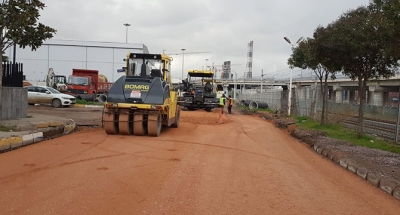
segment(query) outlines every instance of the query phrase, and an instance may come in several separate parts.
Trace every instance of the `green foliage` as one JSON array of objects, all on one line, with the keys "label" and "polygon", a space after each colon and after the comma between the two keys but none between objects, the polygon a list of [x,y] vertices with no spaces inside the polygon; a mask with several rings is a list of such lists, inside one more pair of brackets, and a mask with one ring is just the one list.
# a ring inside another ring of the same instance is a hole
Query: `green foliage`
[{"label": "green foliage", "polygon": [[310,130],[317,130],[326,132],[327,136],[331,138],[342,140],[359,146],[364,146],[369,148],[378,149],[395,153],[400,154],[400,147],[383,140],[364,135],[358,136],[357,132],[349,130],[339,125],[332,125],[328,124],[324,125],[321,125],[317,122],[307,117],[296,117],[299,121],[295,124],[300,128]]},{"label": "green foliage", "polygon": [[82,100],[78,99],[77,101],[76,99],[76,104],[92,105],[100,105],[100,106],[104,105],[103,103],[90,101]]},{"label": "green foliage", "polygon": [[46,5],[39,0],[32,0],[28,1],[24,0],[10,0],[8,1],[3,1],[0,7],[0,28],[4,33],[0,39],[0,47],[3,52],[15,42],[21,48],[29,47],[34,50],[41,46],[44,40],[52,38],[56,31],[56,30],[39,22],[38,21],[40,15],[39,10],[43,10]]},{"label": "green foliage", "polygon": [[379,21],[375,15],[367,7],[360,7],[344,14],[336,21],[328,26],[328,30],[333,38],[333,43],[330,44],[330,48],[336,57],[336,66],[343,68],[343,73],[354,80],[367,80],[381,78],[387,78],[393,75],[396,67],[398,66],[398,58],[388,55],[384,48],[387,46],[387,41],[383,36],[381,38]]},{"label": "green foliage", "polygon": [[258,111],[265,112],[274,113],[274,111],[268,108],[259,108]]},{"label": "green foliage", "polygon": [[261,112],[265,112],[274,113],[274,111],[268,108],[262,108],[254,109],[250,109],[249,107],[242,105],[238,104],[237,107],[242,110],[252,111],[252,112],[256,113],[260,111]]},{"label": "green foliage", "polygon": [[0,132],[9,132],[15,128],[13,127],[9,127],[2,125],[0,125]]},{"label": "green foliage", "polygon": [[400,49],[398,48],[400,45],[400,0],[372,0],[368,8],[372,11],[376,21],[376,26],[380,29],[377,32],[381,38],[383,38],[385,42],[385,46],[383,47],[389,55],[400,57]]},{"label": "green foliage", "polygon": [[309,120],[309,117],[305,116],[295,116],[294,118],[298,120],[298,122],[305,122]]}]

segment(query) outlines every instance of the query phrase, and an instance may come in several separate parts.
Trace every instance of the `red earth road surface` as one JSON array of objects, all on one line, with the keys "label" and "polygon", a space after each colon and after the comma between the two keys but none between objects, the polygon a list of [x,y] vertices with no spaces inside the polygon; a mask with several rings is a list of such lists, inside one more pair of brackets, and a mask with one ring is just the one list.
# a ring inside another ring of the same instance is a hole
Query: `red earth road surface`
[{"label": "red earth road surface", "polygon": [[217,124],[218,114],[214,112],[194,111],[183,111],[181,115],[181,124],[179,128],[165,128],[159,138],[149,137],[107,135],[99,128],[89,129],[70,135],[0,154],[0,211],[5,214],[252,214],[400,214],[400,202],[372,185],[321,156],[270,123],[254,116],[234,115],[224,116],[225,124]]}]

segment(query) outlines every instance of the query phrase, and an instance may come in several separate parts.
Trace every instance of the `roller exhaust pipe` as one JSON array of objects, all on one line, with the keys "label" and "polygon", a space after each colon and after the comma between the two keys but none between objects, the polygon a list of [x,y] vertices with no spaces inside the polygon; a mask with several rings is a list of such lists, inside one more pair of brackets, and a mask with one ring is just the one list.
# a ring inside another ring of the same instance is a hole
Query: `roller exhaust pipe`
[{"label": "roller exhaust pipe", "polygon": [[99,96],[98,101],[101,103],[105,103],[107,100],[107,95],[102,94],[102,95]]}]

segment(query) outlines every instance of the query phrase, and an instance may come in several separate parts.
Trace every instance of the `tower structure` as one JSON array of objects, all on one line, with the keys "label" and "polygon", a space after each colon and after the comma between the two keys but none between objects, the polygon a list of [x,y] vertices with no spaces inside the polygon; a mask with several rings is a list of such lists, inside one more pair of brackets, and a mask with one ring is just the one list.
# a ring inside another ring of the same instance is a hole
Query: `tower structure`
[{"label": "tower structure", "polygon": [[250,78],[251,80],[252,76],[252,72],[253,60],[253,40],[251,40],[248,44],[248,45],[247,62],[245,76],[246,78]]},{"label": "tower structure", "polygon": [[223,65],[223,75],[222,79],[231,79],[231,61],[225,61]]}]

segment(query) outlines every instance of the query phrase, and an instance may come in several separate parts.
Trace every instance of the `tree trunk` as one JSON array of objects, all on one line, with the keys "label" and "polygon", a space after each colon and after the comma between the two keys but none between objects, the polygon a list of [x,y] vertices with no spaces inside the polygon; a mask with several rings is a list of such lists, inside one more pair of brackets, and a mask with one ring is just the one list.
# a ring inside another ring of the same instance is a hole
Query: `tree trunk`
[{"label": "tree trunk", "polygon": [[362,137],[360,136],[364,134],[364,114],[363,109],[364,111],[365,98],[366,82],[367,81],[360,77],[359,78],[359,94],[360,104],[359,109],[358,124],[357,131],[358,137]]},{"label": "tree trunk", "polygon": [[[3,69],[3,62],[0,67],[0,120],[2,120],[2,91],[3,86],[2,85]],[[0,29],[1,30],[0,35],[0,51],[4,50],[3,49],[3,28]],[[3,59],[3,52],[1,52],[1,55]]]},{"label": "tree trunk", "polygon": [[325,97],[324,101],[325,117],[325,124],[328,124],[329,123],[328,116],[328,86],[326,82],[325,82],[324,86],[325,90],[324,99]]},{"label": "tree trunk", "polygon": [[324,83],[322,78],[324,77],[321,77],[320,82],[321,93],[322,101],[322,105],[321,120],[320,125],[324,125],[325,123],[325,102],[326,98],[325,93],[326,95],[325,90],[325,83]]}]

